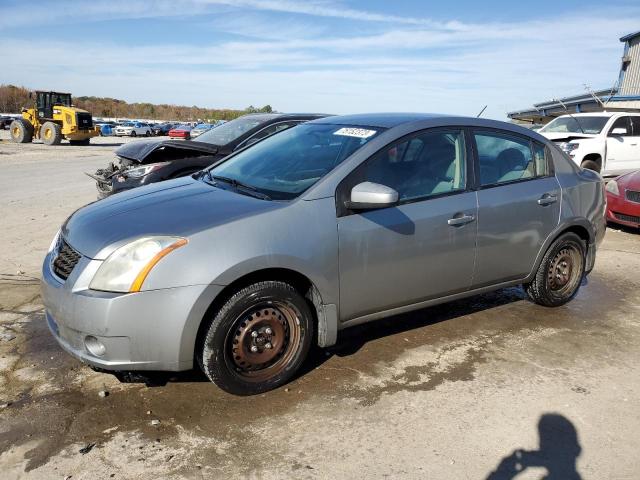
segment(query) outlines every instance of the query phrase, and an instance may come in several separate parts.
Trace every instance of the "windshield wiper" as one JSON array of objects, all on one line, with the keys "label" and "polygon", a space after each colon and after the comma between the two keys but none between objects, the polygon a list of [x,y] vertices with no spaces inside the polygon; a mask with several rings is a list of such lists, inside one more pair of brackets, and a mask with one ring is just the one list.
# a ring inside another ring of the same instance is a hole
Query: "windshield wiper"
[{"label": "windshield wiper", "polygon": [[212,175],[210,170],[206,170],[206,174],[209,179],[214,181],[218,181],[230,184],[233,187],[239,190],[242,190],[257,198],[267,200],[271,200],[271,197],[261,192],[255,187],[244,183],[235,179],[223,176],[216,175]]}]

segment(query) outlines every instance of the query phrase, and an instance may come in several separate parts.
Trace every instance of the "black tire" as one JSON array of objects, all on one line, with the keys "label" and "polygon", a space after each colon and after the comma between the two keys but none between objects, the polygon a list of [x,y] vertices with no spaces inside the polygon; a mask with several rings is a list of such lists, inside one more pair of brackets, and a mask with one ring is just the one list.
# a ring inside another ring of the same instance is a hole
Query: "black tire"
[{"label": "black tire", "polygon": [[86,146],[90,145],[90,139],[86,139],[82,140],[71,140],[68,142],[72,145],[81,146]]},{"label": "black tire", "polygon": [[151,135],[151,133],[148,129],[145,133],[145,134],[146,137],[150,137]]},{"label": "black tire", "polygon": [[132,137],[136,137],[137,135],[136,131],[134,130],[133,129],[130,136]]},{"label": "black tire", "polygon": [[601,169],[600,165],[596,162],[592,160],[586,160],[581,163],[581,167],[585,169],[587,169],[600,173]]},{"label": "black tire", "polygon": [[311,310],[305,299],[289,284],[278,281],[265,281],[243,288],[227,300],[205,327],[198,361],[203,371],[212,382],[225,391],[237,395],[254,395],[280,387],[290,380],[303,363],[309,351],[314,333],[314,322]]},{"label": "black tire", "polygon": [[581,284],[585,272],[586,254],[586,249],[584,241],[574,233],[565,233],[555,240],[545,254],[539,266],[533,281],[525,286],[526,291],[530,299],[539,305],[554,307],[565,304],[575,296]]},{"label": "black tire", "polygon": [[21,118],[13,120],[10,125],[10,133],[12,141],[16,143],[28,143],[32,142],[33,134],[34,130],[32,124],[26,120]]},{"label": "black tire", "polygon": [[48,121],[41,126],[40,132],[40,137],[43,142],[47,145],[59,145],[62,139],[61,126],[54,122]]}]

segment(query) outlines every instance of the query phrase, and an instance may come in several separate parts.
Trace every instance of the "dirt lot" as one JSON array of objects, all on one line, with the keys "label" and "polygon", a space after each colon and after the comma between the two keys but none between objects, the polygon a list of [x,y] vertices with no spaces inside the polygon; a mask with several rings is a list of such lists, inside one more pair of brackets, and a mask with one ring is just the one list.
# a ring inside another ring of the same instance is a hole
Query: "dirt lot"
[{"label": "dirt lot", "polygon": [[640,473],[640,295],[640,235],[609,229],[595,268],[575,300],[563,308],[547,309],[528,303],[520,289],[510,289],[392,318],[344,332],[337,348],[314,354],[304,373],[286,388],[248,399],[228,396],[195,373],[176,376],[151,388],[139,383],[120,383],[111,375],[95,373],[60,350],[46,328],[38,291],[39,265],[58,226],[75,209],[95,199],[95,185],[83,173],[109,162],[118,140],[106,138],[89,147],[0,144],[0,215],[3,227],[0,263],[0,468],[2,479],[215,478],[275,478],[346,479],[377,478],[446,479],[534,479],[551,472],[554,478],[578,478],[570,474],[575,464],[582,478],[637,479]]}]

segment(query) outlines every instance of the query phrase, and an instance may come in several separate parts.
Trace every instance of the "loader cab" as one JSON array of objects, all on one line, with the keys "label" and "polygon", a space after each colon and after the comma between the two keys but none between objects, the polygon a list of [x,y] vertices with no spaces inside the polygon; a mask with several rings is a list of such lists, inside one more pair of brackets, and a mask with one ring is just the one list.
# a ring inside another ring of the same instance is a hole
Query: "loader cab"
[{"label": "loader cab", "polygon": [[50,119],[53,118],[53,106],[55,105],[71,107],[71,94],[67,93],[52,92],[36,91],[36,104],[38,112],[38,116],[41,118],[46,118]]}]

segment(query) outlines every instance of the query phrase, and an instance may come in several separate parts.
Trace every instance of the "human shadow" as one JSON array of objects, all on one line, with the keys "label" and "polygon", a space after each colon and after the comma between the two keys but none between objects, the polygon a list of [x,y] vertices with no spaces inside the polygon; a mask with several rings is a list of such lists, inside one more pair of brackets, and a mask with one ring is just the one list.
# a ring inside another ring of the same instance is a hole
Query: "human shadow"
[{"label": "human shadow", "polygon": [[543,414],[538,422],[539,444],[539,449],[534,451],[528,451],[516,448],[509,456],[504,457],[495,470],[487,476],[487,480],[510,480],[530,468],[545,468],[547,473],[543,480],[582,480],[577,470],[576,463],[582,449],[579,443],[577,431],[572,422],[562,415],[554,413]]}]

